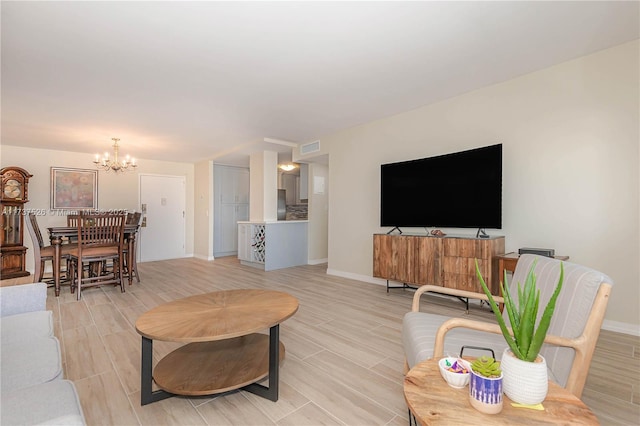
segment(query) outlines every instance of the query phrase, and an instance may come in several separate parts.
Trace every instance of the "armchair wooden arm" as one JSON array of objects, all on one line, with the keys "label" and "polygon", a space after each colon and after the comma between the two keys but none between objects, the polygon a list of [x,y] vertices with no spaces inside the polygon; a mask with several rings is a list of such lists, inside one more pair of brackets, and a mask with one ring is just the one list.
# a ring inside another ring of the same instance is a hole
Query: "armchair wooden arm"
[{"label": "armchair wooden arm", "polygon": [[[426,292],[434,292],[458,297],[488,301],[488,297],[483,293],[474,292],[432,285],[423,285],[418,288],[413,296],[412,309],[413,312],[418,312],[420,309],[420,296]],[[504,299],[499,296],[492,296],[497,303],[504,303]]]},{"label": "armchair wooden arm", "polygon": [[[434,346],[434,357],[439,358],[444,356],[444,339],[447,332],[452,329],[459,327],[497,334],[502,334],[501,330],[498,324],[490,323],[463,318],[451,318],[442,324],[439,328],[436,334],[436,338]],[[544,342],[558,346],[570,347],[579,351],[580,342],[580,338],[574,339],[570,339],[559,336],[547,335]],[[513,335],[511,328],[508,328],[509,332]]]}]

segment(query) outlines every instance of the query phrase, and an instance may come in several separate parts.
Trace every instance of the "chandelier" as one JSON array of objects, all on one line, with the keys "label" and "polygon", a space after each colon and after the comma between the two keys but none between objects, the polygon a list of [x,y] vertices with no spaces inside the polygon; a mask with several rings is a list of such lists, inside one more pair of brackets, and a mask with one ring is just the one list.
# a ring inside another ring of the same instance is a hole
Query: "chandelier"
[{"label": "chandelier", "polygon": [[95,155],[94,163],[98,168],[106,171],[123,172],[132,170],[137,167],[136,160],[128,155],[122,160],[119,160],[119,146],[118,144],[119,138],[111,138],[114,142],[113,146],[114,152],[113,158],[110,158],[109,153],[105,152],[101,158],[99,154]]}]

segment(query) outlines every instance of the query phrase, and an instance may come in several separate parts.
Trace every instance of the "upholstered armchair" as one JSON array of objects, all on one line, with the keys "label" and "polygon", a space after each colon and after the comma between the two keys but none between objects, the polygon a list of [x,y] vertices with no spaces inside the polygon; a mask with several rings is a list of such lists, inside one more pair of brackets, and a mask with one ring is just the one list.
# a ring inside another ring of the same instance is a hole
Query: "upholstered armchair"
[{"label": "upholstered armchair", "polygon": [[[603,273],[576,264],[564,262],[564,282],[541,354],[546,359],[551,380],[567,389],[579,398],[582,393],[606,309],[613,281]],[[458,354],[463,344],[492,348],[499,359],[507,345],[496,322],[491,323],[462,318],[454,318],[420,311],[420,298],[425,292],[434,291],[466,298],[487,300],[485,293],[476,293],[427,285],[419,288],[414,295],[412,311],[406,314],[403,320],[402,334],[407,369],[426,359]],[[524,283],[528,271],[537,260],[534,271],[537,276],[537,285],[541,292],[540,306],[545,306],[556,286],[560,271],[560,260],[533,255],[521,255],[509,287],[512,295],[517,295],[517,282]],[[508,324],[507,312],[503,312],[504,321]],[[502,298],[495,297],[496,302],[503,302]]]}]

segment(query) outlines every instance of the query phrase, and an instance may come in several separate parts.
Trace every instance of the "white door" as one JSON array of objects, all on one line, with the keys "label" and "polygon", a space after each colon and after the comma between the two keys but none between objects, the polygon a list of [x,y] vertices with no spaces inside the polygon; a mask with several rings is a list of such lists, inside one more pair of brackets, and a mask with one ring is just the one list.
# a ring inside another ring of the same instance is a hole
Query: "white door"
[{"label": "white door", "polygon": [[140,199],[142,215],[142,223],[139,236],[139,261],[152,261],[185,257],[185,238],[186,180],[184,176],[140,175]]}]

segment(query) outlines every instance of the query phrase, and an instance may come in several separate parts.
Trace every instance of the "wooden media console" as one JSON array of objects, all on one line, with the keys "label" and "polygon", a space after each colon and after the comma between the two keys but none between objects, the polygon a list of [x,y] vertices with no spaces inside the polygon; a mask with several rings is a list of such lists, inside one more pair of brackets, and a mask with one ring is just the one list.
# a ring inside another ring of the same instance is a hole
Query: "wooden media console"
[{"label": "wooden media console", "polygon": [[450,236],[438,237],[423,235],[403,235],[373,234],[373,276],[387,280],[387,292],[389,288],[389,281],[403,282],[403,286],[419,286],[427,284],[476,292],[483,292],[476,274],[475,259],[477,259],[483,276],[493,295],[500,295],[499,260],[497,256],[505,252],[505,240],[504,236],[484,238]]}]

